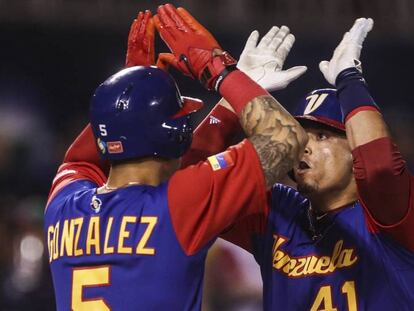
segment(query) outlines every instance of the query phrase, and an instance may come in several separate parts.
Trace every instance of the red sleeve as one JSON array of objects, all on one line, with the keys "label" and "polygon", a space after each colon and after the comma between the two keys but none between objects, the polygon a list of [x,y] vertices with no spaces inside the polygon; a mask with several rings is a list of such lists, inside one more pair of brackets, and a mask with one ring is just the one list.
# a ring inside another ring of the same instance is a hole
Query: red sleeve
[{"label": "red sleeve", "polygon": [[389,235],[395,240],[414,252],[414,221],[413,200],[412,195],[414,190],[413,185],[413,178],[409,173],[404,161],[397,147],[389,137],[384,137],[360,146],[353,150],[354,166],[354,173],[358,188],[359,196],[368,216],[369,227],[376,231],[380,231]]},{"label": "red sleeve", "polygon": [[267,224],[268,206],[262,213],[254,214],[244,218],[234,224],[219,237],[230,242],[242,248],[251,253],[253,253],[253,239],[255,235],[259,235],[264,234]]},{"label": "red sleeve", "polygon": [[64,187],[70,183],[77,180],[86,179],[93,181],[98,185],[102,185],[106,181],[106,177],[109,167],[109,163],[100,159],[96,146],[94,136],[90,125],[88,125],[80,134],[71,145],[67,151],[64,158],[63,164],[60,166],[52,184],[47,203],[48,204],[57,193]]},{"label": "red sleeve", "polygon": [[207,116],[194,131],[192,144],[190,148],[182,158],[182,163],[181,167],[184,168],[190,165],[206,159],[208,156],[213,155],[224,150],[229,146],[236,135],[242,132],[242,130],[237,115],[221,105],[216,105]]},{"label": "red sleeve", "polygon": [[258,156],[253,146],[247,139],[239,144],[230,148],[223,153],[212,157],[205,161],[176,172],[170,180],[168,190],[168,199],[172,221],[178,240],[187,254],[193,254],[235,222],[250,215],[263,213],[267,205],[265,179],[261,167]]}]

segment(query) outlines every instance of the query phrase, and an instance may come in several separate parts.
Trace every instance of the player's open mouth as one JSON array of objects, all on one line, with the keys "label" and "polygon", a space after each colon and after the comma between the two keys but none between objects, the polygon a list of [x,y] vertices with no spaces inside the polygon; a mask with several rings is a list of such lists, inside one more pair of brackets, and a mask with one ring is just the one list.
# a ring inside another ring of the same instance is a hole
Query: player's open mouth
[{"label": "player's open mouth", "polygon": [[300,161],[298,165],[297,172],[297,174],[301,174],[305,172],[306,170],[310,169],[310,166],[304,161]]}]

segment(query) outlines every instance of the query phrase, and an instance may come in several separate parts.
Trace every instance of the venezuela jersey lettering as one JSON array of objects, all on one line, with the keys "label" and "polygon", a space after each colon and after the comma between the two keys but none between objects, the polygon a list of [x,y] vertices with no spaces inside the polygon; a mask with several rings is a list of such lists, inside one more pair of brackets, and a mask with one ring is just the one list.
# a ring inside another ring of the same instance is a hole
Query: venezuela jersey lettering
[{"label": "venezuela jersey lettering", "polygon": [[[286,186],[276,185],[268,195],[270,205],[261,213],[250,215],[238,221],[220,236],[244,248],[253,254],[260,265],[263,282],[265,310],[322,310],[326,311],[359,310],[387,311],[414,310],[414,178],[409,172],[397,147],[388,136],[370,142],[353,150],[354,172],[360,201],[319,217],[309,212],[309,201],[293,189]],[[226,146],[240,130],[234,125],[237,120],[236,116],[221,106],[217,106],[208,114],[227,122],[221,122],[221,128],[203,121],[195,134],[202,134],[202,139],[197,139],[193,153],[189,153],[185,163],[194,163],[200,155],[207,156],[216,152],[216,147]],[[396,221],[387,221],[388,225],[382,224],[373,216],[381,214],[386,216],[395,214],[406,216]]]},{"label": "venezuela jersey lettering", "polygon": [[344,207],[319,219],[309,213],[309,201],[291,188],[279,184],[274,186],[272,193],[272,201],[265,234],[255,236],[253,247],[253,254],[260,265],[264,286],[264,305],[266,310],[385,310],[412,310],[414,303],[414,291],[412,285],[414,281],[414,255],[400,245],[381,233],[374,234],[368,230],[363,209],[358,202]]}]

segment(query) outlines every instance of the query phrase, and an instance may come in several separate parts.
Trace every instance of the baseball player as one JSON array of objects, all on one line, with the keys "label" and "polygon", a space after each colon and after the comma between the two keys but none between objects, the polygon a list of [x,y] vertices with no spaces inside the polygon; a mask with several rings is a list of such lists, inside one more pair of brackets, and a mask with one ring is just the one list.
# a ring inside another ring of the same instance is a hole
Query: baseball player
[{"label": "baseball player", "polygon": [[[239,219],[262,212],[266,204],[266,189],[287,173],[301,155],[307,140],[306,134],[299,124],[274,98],[242,72],[236,69],[234,59],[223,51],[212,35],[185,10],[166,5],[158,7],[158,15],[153,18],[150,12],[140,13],[131,30],[126,66],[141,64],[122,70],[109,78],[97,88],[91,101],[90,112],[91,123],[70,146],[53,182],[45,214],[45,231],[58,310],[200,310],[201,304],[204,263],[208,248],[219,233]],[[163,70],[150,66],[154,60],[153,52],[154,20],[161,35],[171,49],[172,54],[164,54],[160,62],[173,65],[202,83],[206,88],[218,91],[230,104],[237,114],[248,139],[205,161],[178,171],[180,157],[187,151],[191,143],[192,131],[189,121],[191,114],[202,106],[200,101],[181,96],[173,79]],[[278,147],[278,152],[269,152],[269,148]]]},{"label": "baseball player", "polygon": [[[299,192],[281,184],[275,184],[270,193],[270,200],[264,213],[249,216],[238,222],[222,236],[252,252],[260,266],[264,288],[264,310],[414,310],[414,224],[413,177],[409,173],[398,149],[391,139],[378,107],[371,96],[359,68],[359,57],[364,39],[373,26],[373,20],[362,18],[357,20],[336,49],[331,60],[321,62],[320,68],[325,77],[337,89],[321,89],[310,92],[298,107],[297,117],[310,137],[303,156],[293,172]],[[213,136],[221,147],[226,138],[214,132],[214,126],[204,122],[197,133]],[[209,117],[222,118],[221,113],[229,118],[229,110],[215,110]],[[214,145],[204,146],[200,143],[197,147],[198,152],[189,155],[201,154],[201,150],[213,151]],[[230,136],[235,133],[228,128],[223,134]],[[187,163],[195,161],[193,156]]]}]

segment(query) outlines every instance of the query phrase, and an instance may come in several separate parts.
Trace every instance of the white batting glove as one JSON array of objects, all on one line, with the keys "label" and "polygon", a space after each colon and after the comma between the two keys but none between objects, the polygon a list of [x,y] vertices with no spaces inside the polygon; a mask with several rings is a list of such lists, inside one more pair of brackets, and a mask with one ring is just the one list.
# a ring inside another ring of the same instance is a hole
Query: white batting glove
[{"label": "white batting glove", "polygon": [[291,81],[295,80],[307,70],[307,66],[301,66],[293,67],[287,70],[282,70],[283,64],[293,45],[295,38],[290,32],[289,27],[283,26],[280,28],[273,26],[257,45],[259,32],[256,30],[251,33],[241,54],[237,67],[262,87],[269,91],[274,91],[284,89]]},{"label": "white batting glove", "polygon": [[330,84],[334,85],[338,74],[345,69],[352,67],[356,67],[357,69],[361,70],[359,61],[362,45],[368,33],[373,27],[373,20],[370,18],[359,18],[354,23],[351,29],[345,33],[342,40],[335,50],[330,61],[324,61],[320,62],[319,67],[325,78]]}]

